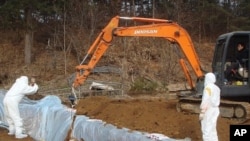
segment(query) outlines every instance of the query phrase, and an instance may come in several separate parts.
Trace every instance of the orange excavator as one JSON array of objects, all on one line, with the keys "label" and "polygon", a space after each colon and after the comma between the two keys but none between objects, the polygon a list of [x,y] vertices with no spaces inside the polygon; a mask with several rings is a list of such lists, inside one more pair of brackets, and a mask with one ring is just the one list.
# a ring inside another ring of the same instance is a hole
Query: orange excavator
[{"label": "orange excavator", "polygon": [[[150,18],[134,17],[123,17],[117,16],[112,18],[105,28],[101,32],[89,49],[86,55],[80,65],[76,66],[76,75],[72,85],[72,89],[76,88],[83,84],[103,55],[111,44],[114,37],[156,37],[163,38],[172,43],[177,44],[184,55],[185,58],[180,58],[179,62],[183,71],[187,81],[191,88],[188,94],[180,93],[179,96],[179,100],[177,104],[177,110],[185,112],[199,113],[199,103],[200,105],[204,78],[204,72],[201,67],[200,62],[192,41],[187,31],[175,22],[170,20]],[[217,85],[222,89],[221,97],[226,100],[221,100],[220,108],[222,117],[245,119],[249,119],[250,115],[249,113],[250,105],[246,99],[250,99],[250,86],[249,79],[246,77],[241,80],[233,81],[231,78],[229,83],[224,72],[226,70],[226,66],[232,63],[230,59],[234,56],[236,51],[233,47],[238,41],[245,42],[247,46],[249,46],[250,32],[245,32],[239,31],[225,34],[219,36],[216,42],[214,57],[212,65],[212,69],[217,78]],[[136,26],[120,27],[118,22],[122,20],[134,21],[146,24]],[[185,60],[187,60],[189,65],[196,76],[196,81],[194,83]],[[90,55],[91,57],[88,63],[85,62]],[[246,67],[244,69],[249,70]],[[236,85],[241,84],[243,85]]]}]

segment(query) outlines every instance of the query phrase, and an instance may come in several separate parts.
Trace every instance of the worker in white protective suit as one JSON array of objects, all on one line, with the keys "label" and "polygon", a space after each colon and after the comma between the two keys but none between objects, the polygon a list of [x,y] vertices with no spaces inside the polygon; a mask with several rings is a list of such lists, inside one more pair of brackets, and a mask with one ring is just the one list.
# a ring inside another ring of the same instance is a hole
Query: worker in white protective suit
[{"label": "worker in white protective suit", "polygon": [[200,106],[201,112],[199,116],[200,122],[201,120],[201,125],[202,135],[203,141],[218,141],[217,130],[217,121],[220,111],[219,112],[220,96],[220,89],[219,87],[215,85],[216,79],[215,75],[212,73],[207,73],[205,76],[205,80],[203,93],[201,105]]},{"label": "worker in white protective suit", "polygon": [[5,117],[7,122],[9,126],[9,131],[8,135],[15,135],[16,138],[24,138],[28,136],[28,135],[24,133],[25,131],[23,127],[23,122],[19,112],[19,106],[18,108],[19,103],[25,95],[29,95],[34,94],[36,93],[38,89],[38,85],[35,82],[35,78],[31,78],[30,82],[32,82],[29,84],[27,76],[22,76],[18,78],[17,78],[15,82],[12,86],[7,92],[3,100],[4,107],[5,113]]}]

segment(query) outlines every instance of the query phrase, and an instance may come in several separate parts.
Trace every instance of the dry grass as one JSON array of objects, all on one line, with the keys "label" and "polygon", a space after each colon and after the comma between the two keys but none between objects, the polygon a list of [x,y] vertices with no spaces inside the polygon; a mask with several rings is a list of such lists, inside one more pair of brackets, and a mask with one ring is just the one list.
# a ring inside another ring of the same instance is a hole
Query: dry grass
[{"label": "dry grass", "polygon": [[[88,78],[103,81],[115,81],[123,84],[127,91],[136,82],[142,78],[147,80],[154,84],[158,84],[156,90],[161,91],[165,91],[168,84],[180,82],[185,82],[184,75],[178,63],[178,55],[181,51],[175,49],[173,45],[168,42],[164,39],[154,38],[134,38],[116,38],[113,43],[98,63],[97,66],[114,66],[122,70],[122,74],[91,74]],[[21,75],[33,76],[37,76],[37,82],[43,87],[47,86],[57,88],[68,87],[67,79],[71,74],[75,72],[74,68],[79,63],[76,55],[72,53],[67,55],[67,59],[65,63],[64,51],[56,49],[50,50],[46,49],[46,44],[34,43],[33,52],[32,65],[24,65],[24,53],[23,48],[24,44],[22,40],[18,42],[12,42],[18,37],[6,36],[6,39],[1,39],[0,46],[0,53],[4,55],[0,55],[0,87],[5,88],[9,88],[16,78]],[[202,66],[205,70],[210,70],[212,58],[211,58],[213,51],[213,45],[208,43],[200,45],[196,45],[197,52]]]}]

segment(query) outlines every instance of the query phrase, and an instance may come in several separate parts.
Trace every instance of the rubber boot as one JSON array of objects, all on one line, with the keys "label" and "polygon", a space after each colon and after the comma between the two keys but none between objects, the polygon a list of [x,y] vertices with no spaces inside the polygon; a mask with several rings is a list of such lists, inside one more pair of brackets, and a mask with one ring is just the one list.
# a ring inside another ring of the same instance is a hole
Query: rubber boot
[{"label": "rubber boot", "polygon": [[18,139],[20,139],[28,137],[28,135],[24,133],[23,132],[22,128],[17,128],[16,130],[15,137]]},{"label": "rubber boot", "polygon": [[9,126],[9,130],[8,135],[15,135],[15,130],[14,126]]},{"label": "rubber boot", "polygon": [[28,135],[26,134],[20,133],[22,134],[17,134],[14,136],[18,139],[20,139],[28,137]]}]

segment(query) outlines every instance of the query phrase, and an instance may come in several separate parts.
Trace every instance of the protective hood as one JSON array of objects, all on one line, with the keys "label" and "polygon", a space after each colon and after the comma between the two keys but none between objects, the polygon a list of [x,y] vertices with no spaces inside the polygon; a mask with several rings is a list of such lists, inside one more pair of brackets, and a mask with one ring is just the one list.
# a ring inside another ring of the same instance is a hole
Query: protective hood
[{"label": "protective hood", "polygon": [[22,76],[16,80],[17,83],[21,83],[28,84],[28,77],[26,76]]},{"label": "protective hood", "polygon": [[216,81],[216,78],[214,74],[212,73],[207,73],[205,76],[205,86],[208,84],[213,83],[213,85]]}]

